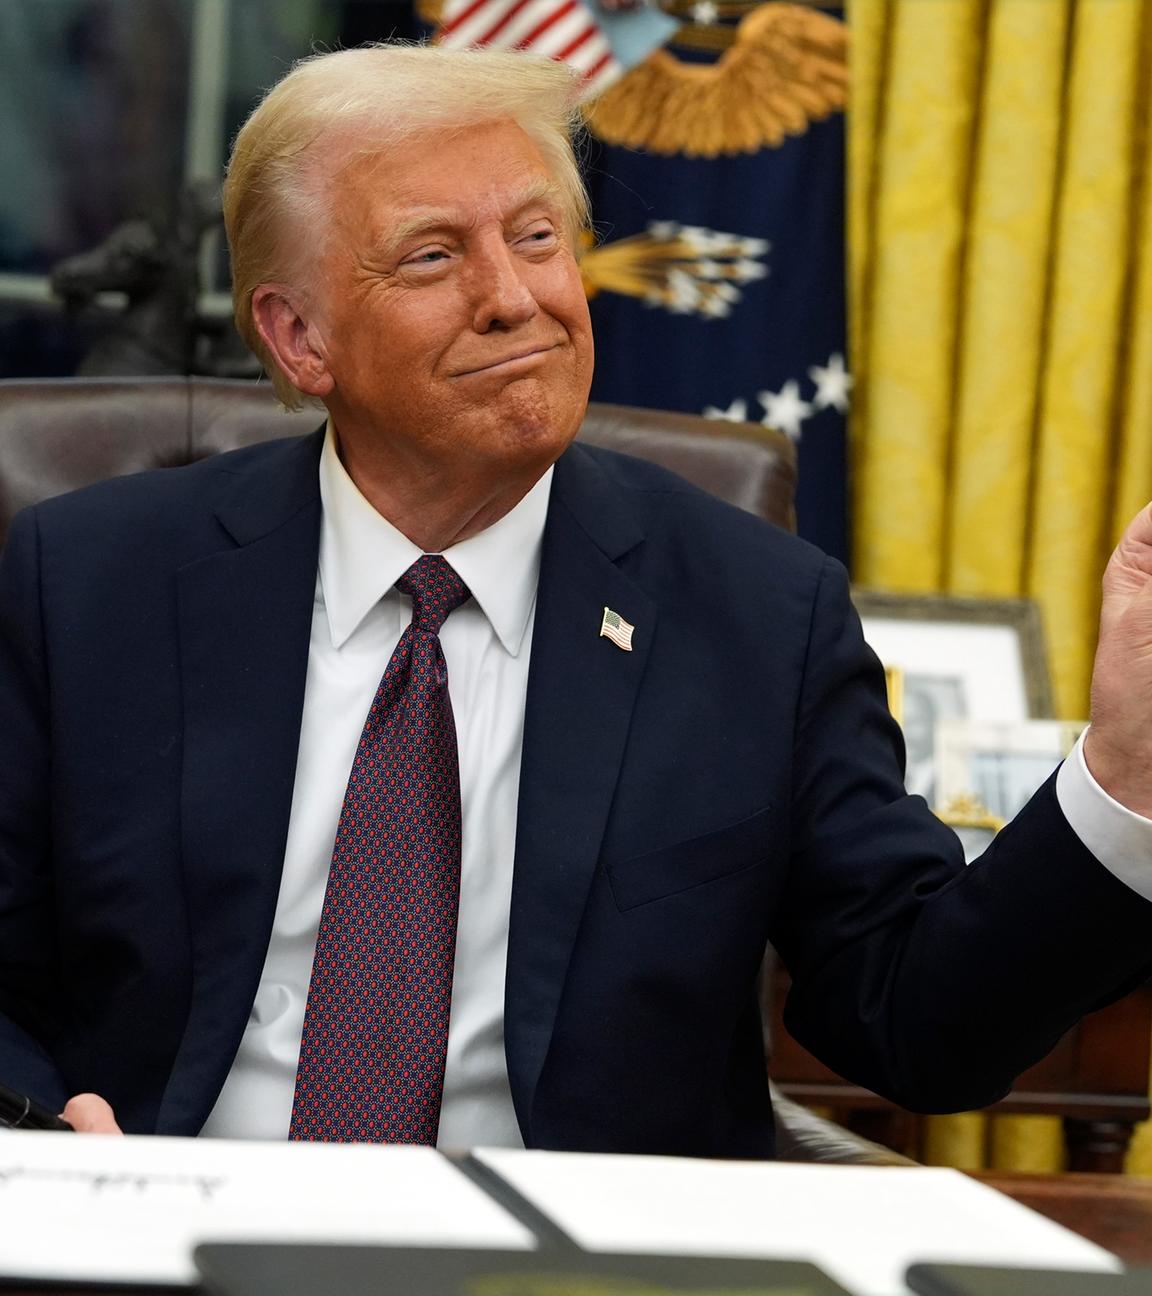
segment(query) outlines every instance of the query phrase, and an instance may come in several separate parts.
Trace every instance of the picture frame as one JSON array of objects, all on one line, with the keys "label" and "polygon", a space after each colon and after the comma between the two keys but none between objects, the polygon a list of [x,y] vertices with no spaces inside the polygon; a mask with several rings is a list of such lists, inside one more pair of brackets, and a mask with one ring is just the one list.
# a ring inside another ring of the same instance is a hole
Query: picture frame
[{"label": "picture frame", "polygon": [[899,680],[900,714],[907,750],[906,788],[936,806],[936,728],[945,719],[1014,723],[1051,716],[1052,699],[1042,621],[1038,605],[1030,599],[977,598],[947,595],[906,595],[856,588],[851,593],[867,639],[889,673],[889,690],[895,677]]},{"label": "picture frame", "polygon": [[1035,720],[1013,723],[943,719],[936,731],[938,814],[948,822],[951,815],[973,810],[1001,823],[1011,820],[1075,745],[1088,721]]},{"label": "picture frame", "polygon": [[971,863],[985,851],[1005,823],[1003,818],[994,814],[980,803],[975,796],[964,794],[945,795],[940,805],[935,811],[936,815],[955,832],[961,843],[966,863]]}]

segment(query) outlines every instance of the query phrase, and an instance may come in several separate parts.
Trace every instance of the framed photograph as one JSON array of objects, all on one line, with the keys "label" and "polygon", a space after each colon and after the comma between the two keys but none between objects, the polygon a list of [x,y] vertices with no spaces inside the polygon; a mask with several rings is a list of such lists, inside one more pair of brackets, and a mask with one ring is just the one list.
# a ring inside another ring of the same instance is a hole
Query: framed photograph
[{"label": "framed photograph", "polygon": [[1088,721],[1068,722],[1049,720],[1008,723],[946,719],[937,726],[937,811],[947,823],[949,816],[967,810],[1004,822],[1012,819],[1071,750]]},{"label": "framed photograph", "polygon": [[1032,600],[902,595],[855,589],[852,597],[862,620],[865,636],[889,672],[890,692],[894,675],[899,681],[900,719],[907,747],[907,788],[938,806],[936,782],[936,730],[941,721],[959,719],[1013,724],[1051,715],[1051,695],[1041,619],[1037,605]]}]

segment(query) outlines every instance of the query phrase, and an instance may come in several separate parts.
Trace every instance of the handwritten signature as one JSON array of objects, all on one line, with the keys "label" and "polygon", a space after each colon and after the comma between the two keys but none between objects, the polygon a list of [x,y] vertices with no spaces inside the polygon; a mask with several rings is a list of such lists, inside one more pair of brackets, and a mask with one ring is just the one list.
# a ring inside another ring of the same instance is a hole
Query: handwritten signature
[{"label": "handwritten signature", "polygon": [[17,1165],[0,1165],[0,1189],[35,1184],[62,1186],[68,1184],[88,1189],[94,1196],[105,1196],[115,1192],[140,1196],[158,1192],[191,1191],[205,1202],[211,1202],[228,1181],[224,1176],[128,1172],[115,1173],[65,1169],[57,1170]]}]

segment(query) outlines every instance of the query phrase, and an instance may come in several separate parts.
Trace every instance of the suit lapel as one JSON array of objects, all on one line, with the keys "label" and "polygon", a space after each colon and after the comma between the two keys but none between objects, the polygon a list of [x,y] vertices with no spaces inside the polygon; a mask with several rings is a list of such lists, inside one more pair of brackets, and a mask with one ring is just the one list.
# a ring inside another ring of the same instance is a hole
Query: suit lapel
[{"label": "suit lapel", "polygon": [[316,577],[320,518],[318,483],[319,436],[282,444],[226,473],[215,515],[234,545],[184,567],[177,573],[181,670],[184,694],[184,754],[182,800],[183,864],[193,952],[193,977],[187,1026],[159,1114],[159,1131],[196,1133],[230,1066],[258,985],[277,898],[292,797]]},{"label": "suit lapel", "polygon": [[[657,610],[654,602],[619,569],[616,561],[644,539],[617,486],[585,450],[574,446],[557,464],[543,546],[527,695],[505,999],[505,1041],[511,1087],[522,1131],[528,1136],[532,1099],[548,1049],[565,975],[595,868],[625,746],[632,710],[655,630]],[[632,652],[623,651],[598,633],[605,605],[636,626]]]}]

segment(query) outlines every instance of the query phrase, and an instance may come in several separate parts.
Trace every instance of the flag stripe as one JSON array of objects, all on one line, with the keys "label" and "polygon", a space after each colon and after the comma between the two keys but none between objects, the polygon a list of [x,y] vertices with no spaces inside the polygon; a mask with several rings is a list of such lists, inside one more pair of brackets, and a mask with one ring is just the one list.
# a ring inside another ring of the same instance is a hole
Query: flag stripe
[{"label": "flag stripe", "polygon": [[606,51],[585,74],[585,90],[587,94],[600,93],[621,76],[625,70],[622,64],[617,61],[609,47]]},{"label": "flag stripe", "polygon": [[577,0],[567,0],[553,10],[516,44],[518,49],[526,49],[532,46],[540,36],[557,22],[575,9]]},{"label": "flag stripe", "polygon": [[569,61],[578,49],[597,34],[597,28],[590,25],[571,42],[555,55],[552,56],[559,61]]},{"label": "flag stripe", "polygon": [[472,0],[472,2],[465,5],[461,12],[450,15],[446,15],[445,20],[440,32],[441,42],[474,14],[483,8],[491,8],[493,0]]},{"label": "flag stripe", "polygon": [[[453,48],[473,48],[489,44],[498,49],[515,49],[521,38],[551,12],[556,0],[513,0],[509,5],[486,9],[453,33],[450,43]],[[489,33],[499,25],[496,38],[489,41]],[[494,11],[501,16],[493,20]]]},{"label": "flag stripe", "polygon": [[509,24],[527,7],[531,5],[532,0],[516,0],[495,23],[478,37],[475,43],[483,45],[492,43]]},{"label": "flag stripe", "polygon": [[[564,16],[540,36],[533,44],[534,52],[541,53],[558,60],[561,51],[574,43],[576,39],[586,33],[595,33],[595,27],[589,24],[582,6],[576,5],[573,11]],[[570,65],[581,71],[579,60],[571,60]]]},{"label": "flag stripe", "polygon": [[[535,2],[522,12],[503,34],[499,43],[503,48],[520,48],[522,39],[555,9],[557,0],[535,0]],[[536,53],[544,52],[538,47],[532,47],[531,52]]]},{"label": "flag stripe", "polygon": [[569,64],[582,80],[581,98],[600,92],[624,73],[600,25],[582,0],[446,0],[438,43],[453,50],[486,46],[535,53]]}]

